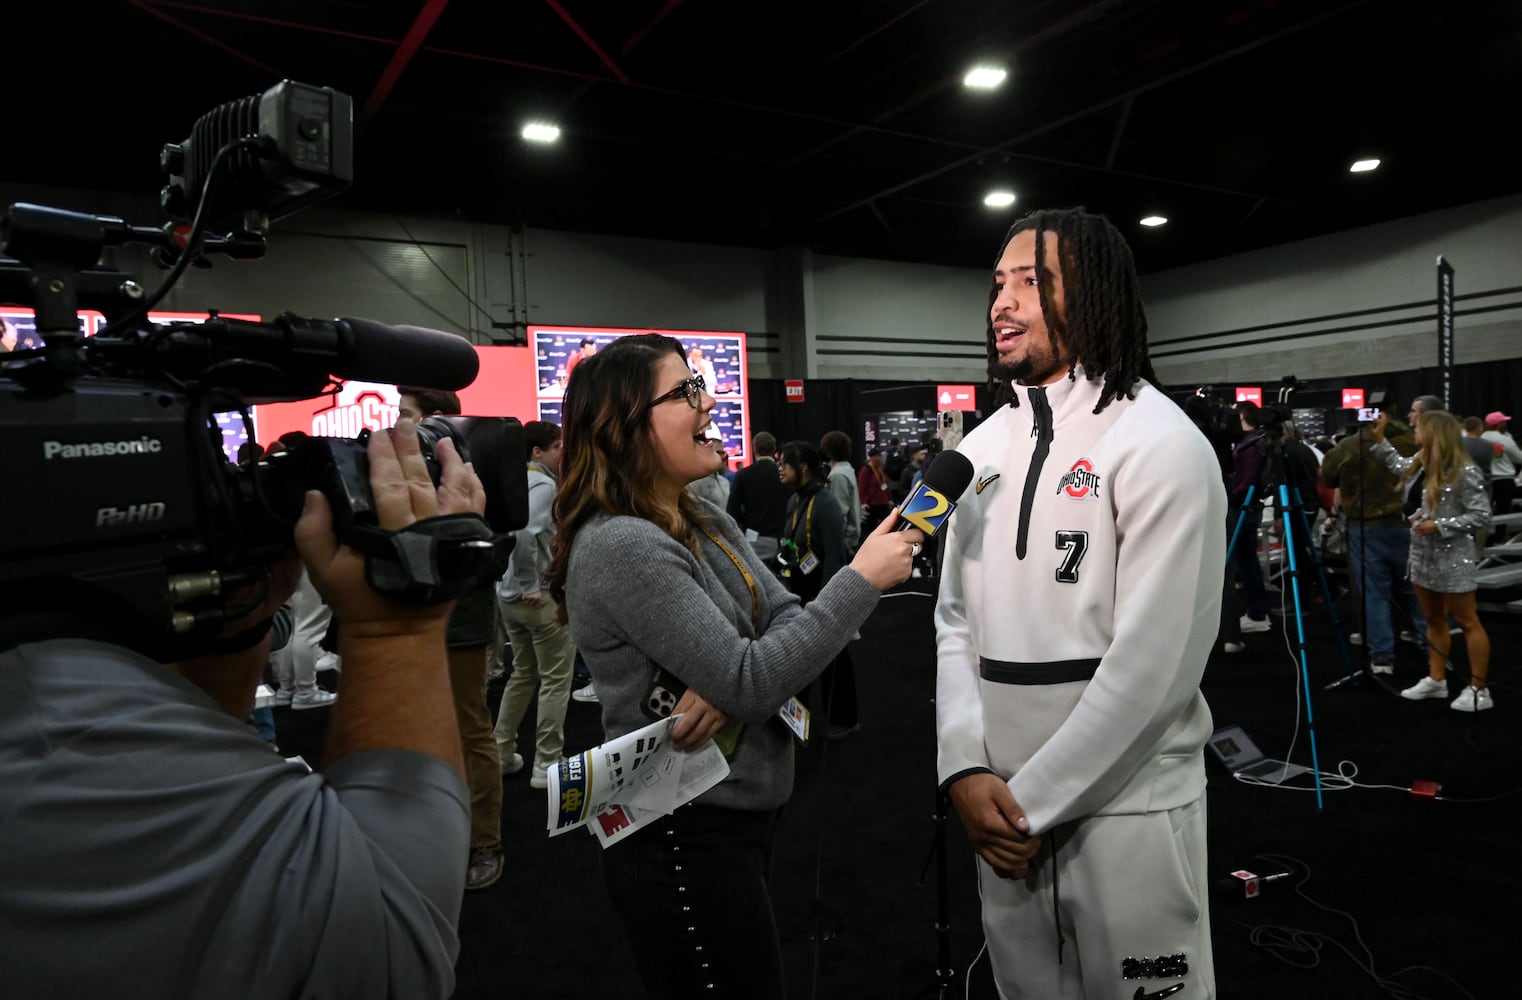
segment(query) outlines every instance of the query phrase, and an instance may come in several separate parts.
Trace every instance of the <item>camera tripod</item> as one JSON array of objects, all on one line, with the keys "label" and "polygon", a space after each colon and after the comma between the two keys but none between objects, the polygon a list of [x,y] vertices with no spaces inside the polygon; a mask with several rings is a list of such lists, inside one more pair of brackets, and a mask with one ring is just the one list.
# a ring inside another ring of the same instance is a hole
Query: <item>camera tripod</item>
[{"label": "camera tripod", "polygon": [[[1309,678],[1305,622],[1301,598],[1301,578],[1305,570],[1297,552],[1296,538],[1303,538],[1338,640],[1344,664],[1352,676],[1351,658],[1324,569],[1312,543],[1308,522],[1298,490],[1287,485],[1283,473],[1283,447],[1277,446],[1270,454],[1270,483],[1277,482],[1277,511],[1282,522],[1284,550],[1288,568],[1296,628],[1296,652],[1299,661],[1310,743],[1318,813],[1324,809],[1313,706]],[[1250,516],[1256,515],[1255,486],[1250,486],[1244,499],[1227,550],[1226,563],[1230,566],[1238,543],[1252,544],[1240,537]]]}]

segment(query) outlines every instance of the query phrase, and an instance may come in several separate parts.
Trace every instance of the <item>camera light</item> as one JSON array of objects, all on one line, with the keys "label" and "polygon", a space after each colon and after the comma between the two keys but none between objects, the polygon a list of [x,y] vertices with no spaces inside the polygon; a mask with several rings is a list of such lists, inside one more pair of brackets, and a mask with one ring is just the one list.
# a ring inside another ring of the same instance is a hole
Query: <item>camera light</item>
[{"label": "camera light", "polygon": [[1000,208],[1007,207],[1015,203],[1017,197],[1013,192],[1005,190],[996,190],[986,195],[984,199],[984,205],[991,208]]},{"label": "camera light", "polygon": [[553,143],[557,141],[560,135],[560,128],[552,124],[537,122],[526,123],[521,132],[521,137],[526,140],[544,143]]}]

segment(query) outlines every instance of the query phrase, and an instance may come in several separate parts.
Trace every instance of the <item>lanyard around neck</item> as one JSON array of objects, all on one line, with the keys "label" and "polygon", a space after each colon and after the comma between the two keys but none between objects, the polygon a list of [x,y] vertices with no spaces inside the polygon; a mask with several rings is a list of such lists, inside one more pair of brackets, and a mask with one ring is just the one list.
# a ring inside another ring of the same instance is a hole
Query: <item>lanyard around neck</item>
[{"label": "lanyard around neck", "polygon": [[[818,494],[817,490],[814,495],[810,497],[804,516],[805,538],[804,553],[812,551],[811,533],[814,504]],[[789,531],[789,538],[795,537],[798,524],[800,505],[794,508],[792,520]]]},{"label": "lanyard around neck", "polygon": [[702,532],[727,555],[742,577],[750,593],[751,599],[751,615],[754,631],[757,636],[761,636],[760,615],[760,603],[759,592],[755,579],[741,560],[722,540],[705,526]]}]

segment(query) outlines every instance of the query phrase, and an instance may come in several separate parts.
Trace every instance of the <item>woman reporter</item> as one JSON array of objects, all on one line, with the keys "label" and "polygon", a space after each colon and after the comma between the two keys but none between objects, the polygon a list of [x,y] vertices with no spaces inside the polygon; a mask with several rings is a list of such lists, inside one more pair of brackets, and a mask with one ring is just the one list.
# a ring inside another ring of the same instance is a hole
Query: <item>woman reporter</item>
[{"label": "woman reporter", "polygon": [[674,746],[691,750],[714,736],[731,718],[744,724],[725,779],[690,805],[641,830],[602,854],[605,883],[629,935],[648,996],[783,996],[780,946],[766,883],[776,812],[791,794],[793,737],[775,715],[787,699],[816,676],[868,618],[882,590],[907,579],[920,531],[891,532],[891,517],[805,610],[761,564],[732,519],[685,488],[713,471],[720,460],[704,439],[715,401],[691,372],[678,341],[654,334],[621,339],[575,367],[562,408],[564,447],[550,588],[590,669],[602,705],[604,730],[610,739],[648,725],[647,702],[658,678],[687,686],[674,710],[685,715],[672,731]]},{"label": "woman reporter", "polygon": [[1429,675],[1400,693],[1411,700],[1447,697],[1446,673],[1451,638],[1446,622],[1450,614],[1463,630],[1468,653],[1471,684],[1450,703],[1453,710],[1472,712],[1487,710],[1494,705],[1487,684],[1490,643],[1478,618],[1475,599],[1478,552],[1474,535],[1489,524],[1491,513],[1484,477],[1462,445],[1459,421],[1443,410],[1425,410],[1418,415],[1415,428],[1418,451],[1413,457],[1403,457],[1383,438],[1388,415],[1382,414],[1371,430],[1376,442],[1370,452],[1403,480],[1402,491],[1419,474],[1423,476],[1420,506],[1410,519],[1413,530],[1407,571],[1426,620]]}]

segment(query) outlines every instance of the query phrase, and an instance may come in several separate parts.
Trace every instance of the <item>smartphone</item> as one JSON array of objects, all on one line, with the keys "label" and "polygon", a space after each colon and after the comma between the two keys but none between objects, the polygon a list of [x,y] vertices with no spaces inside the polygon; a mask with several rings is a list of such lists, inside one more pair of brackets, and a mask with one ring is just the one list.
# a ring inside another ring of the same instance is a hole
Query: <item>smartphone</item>
[{"label": "smartphone", "polygon": [[1376,407],[1366,407],[1358,409],[1358,421],[1361,423],[1372,423],[1377,421],[1381,412],[1380,408]]}]

